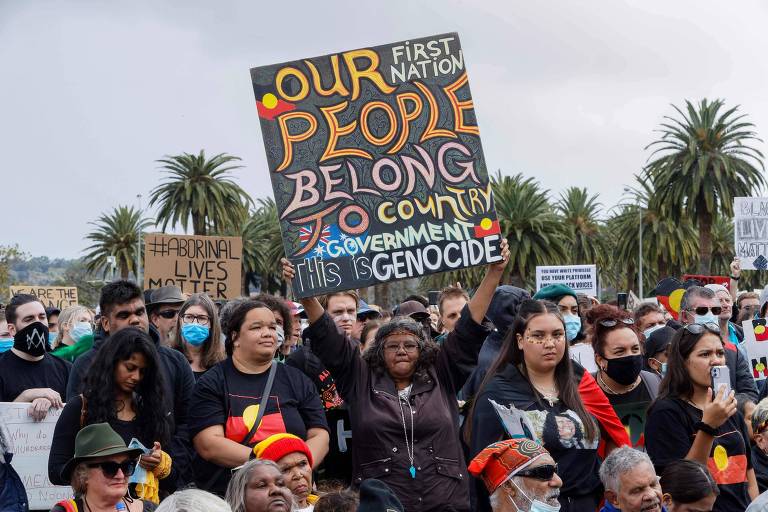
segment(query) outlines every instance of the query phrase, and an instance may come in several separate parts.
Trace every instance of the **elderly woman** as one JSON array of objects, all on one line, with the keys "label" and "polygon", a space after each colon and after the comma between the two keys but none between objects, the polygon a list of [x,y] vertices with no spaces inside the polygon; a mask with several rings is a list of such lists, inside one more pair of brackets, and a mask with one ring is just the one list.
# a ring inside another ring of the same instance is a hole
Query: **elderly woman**
[{"label": "elderly woman", "polygon": [[127,447],[121,437],[106,423],[96,423],[84,427],[76,436],[74,457],[68,461],[62,470],[61,477],[70,483],[75,493],[75,499],[58,502],[50,512],[86,512],[123,510],[129,512],[154,511],[156,506],[150,502],[131,499],[128,493],[128,480],[135,472],[138,458],[143,450]]},{"label": "elderly woman", "polygon": [[313,481],[312,476],[313,461],[312,455],[306,443],[296,436],[289,434],[276,434],[262,441],[254,447],[255,458],[275,461],[286,480],[286,484],[292,492],[297,507],[295,512],[312,512],[319,496],[312,494]]},{"label": "elderly woman", "polygon": [[178,491],[164,499],[161,504],[157,507],[156,512],[232,512],[228,503],[218,496],[202,490],[192,488]]},{"label": "elderly woman", "polygon": [[288,512],[292,510],[292,496],[284,477],[275,462],[268,460],[255,459],[249,461],[234,472],[226,491],[226,500],[230,505],[232,512]]},{"label": "elderly woman", "polygon": [[[509,258],[507,244],[503,240],[500,260],[488,266],[484,278],[471,301],[464,308],[460,319],[441,348],[426,338],[424,326],[408,318],[398,318],[380,327],[370,348],[361,355],[359,343],[340,331],[316,298],[301,299],[310,323],[306,332],[313,349],[333,375],[342,396],[349,406],[354,439],[353,464],[353,485],[358,486],[364,479],[377,478],[390,486],[407,510],[444,510],[447,503],[457,510],[470,510],[468,480],[458,432],[458,407],[456,396],[476,362],[479,351],[488,331],[481,323]],[[294,277],[293,265],[283,259],[283,273],[288,280]]]},{"label": "elderly woman", "polygon": [[196,384],[190,411],[189,429],[196,452],[194,463],[195,479],[198,486],[222,496],[231,474],[230,468],[241,466],[252,457],[255,444],[274,434],[287,433],[293,434],[306,441],[316,464],[320,463],[328,451],[329,436],[326,418],[317,392],[311,381],[300,371],[287,365],[274,363],[273,359],[277,346],[277,324],[274,313],[265,303],[251,300],[242,303],[233,311],[227,322],[225,349],[228,357],[205,373]]}]

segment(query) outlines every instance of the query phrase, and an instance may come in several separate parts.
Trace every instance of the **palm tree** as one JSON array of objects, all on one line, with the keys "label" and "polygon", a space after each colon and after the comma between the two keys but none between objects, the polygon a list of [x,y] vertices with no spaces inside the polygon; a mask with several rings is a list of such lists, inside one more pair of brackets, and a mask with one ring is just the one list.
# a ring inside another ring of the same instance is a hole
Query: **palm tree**
[{"label": "palm tree", "polygon": [[272,198],[258,200],[258,206],[245,222],[242,235],[243,239],[243,259],[248,271],[261,277],[262,291],[273,293],[280,289],[285,295],[285,284],[282,279],[282,275],[279,262],[284,253],[283,243],[276,205]]},{"label": "palm tree", "polygon": [[649,157],[654,159],[645,167],[645,175],[653,182],[659,202],[672,206],[668,210],[676,222],[688,216],[695,219],[699,235],[699,272],[709,275],[711,266],[712,240],[712,226],[720,211],[727,216],[733,216],[733,198],[739,196],[751,196],[766,183],[762,173],[764,169],[761,152],[747,144],[760,140],[757,136],[752,123],[744,121],[745,115],[736,115],[737,106],[721,113],[724,104],[722,100],[709,101],[704,99],[696,107],[686,100],[686,112],[673,105],[681,119],[666,116],[659,130],[661,137],[645,148],[654,150]]},{"label": "palm tree", "polygon": [[136,273],[135,265],[137,244],[139,233],[153,224],[150,220],[141,217],[141,211],[133,207],[118,206],[109,213],[101,215],[93,224],[97,229],[85,237],[95,243],[84,250],[89,252],[82,258],[88,272],[96,273],[101,272],[105,278],[109,269],[107,262],[107,257],[114,256],[122,279],[127,279],[130,271]]},{"label": "palm tree", "polygon": [[491,177],[491,184],[493,189],[495,205],[501,228],[509,243],[510,253],[510,261],[506,270],[512,277],[512,284],[523,287],[534,287],[535,266],[568,263],[565,241],[567,236],[563,225],[550,203],[547,190],[542,190],[537,182],[532,178],[525,179],[521,173],[511,176],[503,176],[500,171]]},{"label": "palm tree", "polygon": [[169,224],[173,227],[180,223],[185,232],[191,218],[194,235],[204,235],[224,229],[237,223],[241,208],[247,209],[253,202],[246,192],[230,178],[230,171],[242,167],[231,163],[241,158],[221,153],[207,160],[203,149],[197,156],[187,153],[168,157],[158,160],[168,177],[166,181],[152,190],[149,205],[151,207],[158,203],[157,223],[161,225],[164,232]]},{"label": "palm tree", "polygon": [[[720,214],[714,223],[712,231],[712,275],[730,276],[730,264],[735,253],[734,246],[734,232],[733,219]],[[758,272],[750,272],[754,275]]]},{"label": "palm tree", "polygon": [[562,193],[559,200],[555,205],[556,212],[561,216],[565,226],[566,233],[565,250],[569,260],[568,264],[597,264],[607,253],[600,226],[599,216],[602,205],[597,201],[598,195],[590,197],[586,188],[571,187]]}]

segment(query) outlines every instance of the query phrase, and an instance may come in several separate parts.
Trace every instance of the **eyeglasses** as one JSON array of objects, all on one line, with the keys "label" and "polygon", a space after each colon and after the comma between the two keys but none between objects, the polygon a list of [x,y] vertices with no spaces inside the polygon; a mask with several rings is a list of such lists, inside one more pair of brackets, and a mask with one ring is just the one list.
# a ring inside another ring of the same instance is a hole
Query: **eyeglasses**
[{"label": "eyeglasses", "polygon": [[546,481],[550,481],[557,472],[558,468],[557,464],[552,465],[544,465],[529,469],[518,472],[513,476],[518,476],[532,478],[539,480]]},{"label": "eyeglasses", "polygon": [[201,325],[206,325],[210,322],[210,317],[206,315],[201,315],[185,314],[181,316],[183,323],[188,324],[193,323],[197,323]]},{"label": "eyeglasses", "polygon": [[407,353],[412,353],[416,352],[419,348],[419,344],[416,342],[406,342],[401,344],[389,343],[385,343],[383,347],[384,351],[390,353],[395,353],[399,352],[401,348]]},{"label": "eyeglasses", "polygon": [[718,324],[710,322],[706,322],[708,323],[700,324],[697,323],[685,325],[684,329],[689,333],[696,335],[701,334],[706,331],[719,335],[722,333]]},{"label": "eyeglasses", "polygon": [[612,319],[605,319],[598,321],[598,324],[604,327],[615,327],[619,322],[625,325],[633,325],[635,321],[631,318],[623,318],[618,320]]},{"label": "eyeglasses", "polygon": [[178,314],[179,310],[163,310],[165,311],[158,312],[157,315],[163,318],[167,319],[171,319],[175,318]]},{"label": "eyeglasses", "polygon": [[117,475],[117,471],[121,470],[124,476],[129,477],[133,475],[136,469],[137,461],[128,459],[120,463],[112,461],[108,461],[86,464],[90,468],[101,468],[102,472],[106,478],[113,478]]},{"label": "eyeglasses", "polygon": [[722,307],[718,306],[709,307],[703,306],[693,308],[688,310],[694,312],[698,315],[704,315],[711,311],[715,315],[719,315],[722,311]]},{"label": "eyeglasses", "polygon": [[525,339],[531,343],[536,344],[543,344],[546,340],[551,340],[556,343],[561,343],[565,341],[566,337],[565,333],[549,334],[549,335],[538,333],[533,333],[535,334],[526,335]]}]

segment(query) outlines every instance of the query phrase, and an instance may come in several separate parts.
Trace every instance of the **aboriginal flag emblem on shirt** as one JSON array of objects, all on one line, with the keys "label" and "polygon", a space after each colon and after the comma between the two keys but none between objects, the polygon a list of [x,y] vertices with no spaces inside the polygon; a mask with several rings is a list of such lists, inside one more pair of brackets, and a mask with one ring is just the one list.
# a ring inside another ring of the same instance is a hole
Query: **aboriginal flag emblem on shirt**
[{"label": "aboriginal flag emblem on shirt", "polygon": [[225,427],[225,434],[227,438],[239,443],[252,446],[272,435],[286,432],[285,424],[282,416],[278,396],[270,395],[265,411],[258,428],[248,441],[243,443],[244,439],[254,425],[259,409],[261,397],[252,397],[230,394],[230,409]]},{"label": "aboriginal flag emblem on shirt", "polygon": [[717,442],[724,438],[731,438],[729,441],[715,446],[710,457],[707,462],[707,466],[716,483],[721,484],[734,484],[746,482],[747,477],[747,460],[744,453],[738,454],[729,454],[728,448],[735,451],[733,445],[736,440],[737,432],[730,432],[717,439]]},{"label": "aboriginal flag emblem on shirt", "polygon": [[273,120],[277,115],[296,109],[295,105],[280,99],[276,90],[273,86],[253,84],[256,101],[257,109],[259,117],[269,120]]}]

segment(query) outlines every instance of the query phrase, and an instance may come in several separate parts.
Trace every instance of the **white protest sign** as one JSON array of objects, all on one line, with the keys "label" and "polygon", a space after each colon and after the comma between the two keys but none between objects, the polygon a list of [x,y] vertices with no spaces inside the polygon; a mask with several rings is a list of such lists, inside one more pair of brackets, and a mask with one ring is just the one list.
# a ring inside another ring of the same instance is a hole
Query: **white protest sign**
[{"label": "white protest sign", "polygon": [[536,266],[536,287],[537,291],[545,286],[553,284],[563,284],[572,288],[575,292],[595,296],[597,295],[597,274],[596,265],[568,265],[564,266]]},{"label": "white protest sign", "polygon": [[761,381],[768,377],[768,329],[766,326],[766,319],[762,318],[753,320],[746,320],[742,322],[744,337],[741,346],[746,350],[748,363],[753,377],[756,381]]},{"label": "white protest sign", "polygon": [[768,198],[759,198],[737,197],[734,200],[734,220],[735,254],[741,261],[741,268],[751,270],[768,270]]},{"label": "white protest sign", "polygon": [[589,344],[583,343],[579,343],[569,347],[570,358],[581,365],[588,373],[596,373],[598,369],[594,356],[594,352],[593,347]]},{"label": "white protest sign", "polygon": [[48,480],[48,459],[56,423],[62,409],[50,409],[44,421],[34,422],[28,414],[30,403],[12,403],[0,402],[0,437],[0,445],[7,445],[13,454],[12,465],[19,475],[27,493],[30,510],[50,510],[59,501],[71,498],[73,493],[70,486],[55,486]]}]

